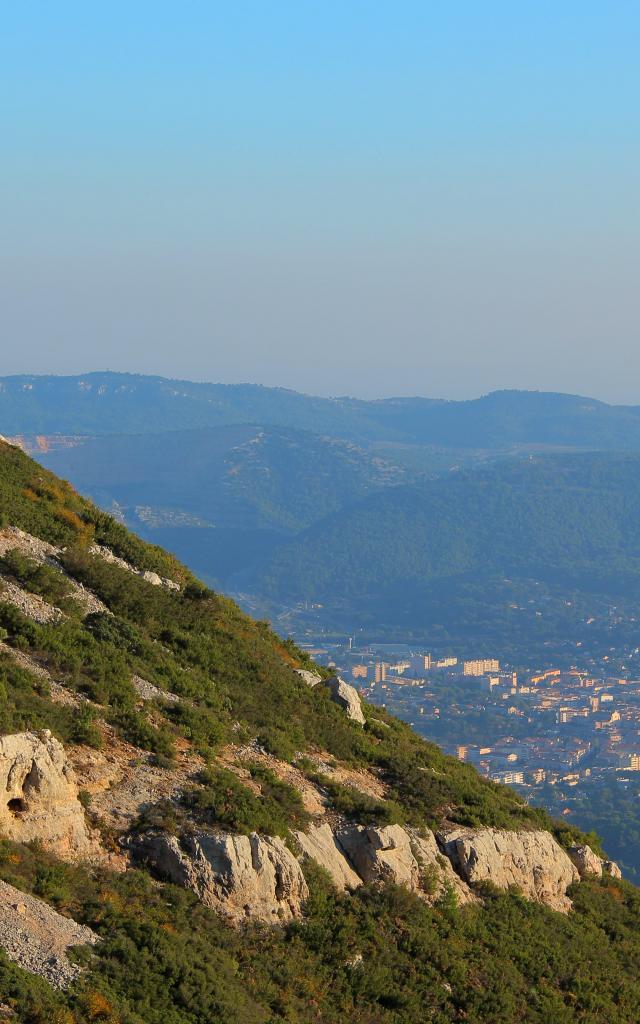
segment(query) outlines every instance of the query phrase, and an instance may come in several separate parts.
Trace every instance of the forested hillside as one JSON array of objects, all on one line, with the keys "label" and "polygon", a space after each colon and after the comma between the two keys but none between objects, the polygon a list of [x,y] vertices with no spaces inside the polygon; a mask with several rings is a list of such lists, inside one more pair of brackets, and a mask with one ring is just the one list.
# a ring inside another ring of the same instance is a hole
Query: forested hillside
[{"label": "forested hillside", "polygon": [[[568,629],[584,629],[586,619],[593,618],[591,634],[596,637],[604,607],[611,602],[625,608],[630,616],[640,608],[640,524],[636,512],[640,495],[640,460],[635,455],[587,454],[536,456],[502,463],[481,471],[451,473],[417,486],[399,488],[362,501],[307,530],[275,553],[252,579],[243,578],[243,587],[284,603],[310,600],[324,603],[327,614],[350,622],[416,629],[440,627],[452,636],[483,637],[504,645],[517,636],[523,647],[530,635],[560,636]],[[537,616],[526,616],[526,604],[535,596]]]},{"label": "forested hillside", "polygon": [[[13,447],[0,442],[0,622],[4,638],[0,652],[0,738],[57,751],[67,759],[64,814],[72,811],[91,856],[46,845],[65,815],[47,814],[46,791],[33,777],[0,817],[13,838],[0,838],[0,881],[92,929],[96,944],[70,955],[80,968],[66,987],[57,988],[17,961],[0,934],[0,998],[17,1021],[131,1024],[306,1024],[352,1020],[357,1024],[407,1024],[423,1020],[477,1024],[636,1024],[640,1013],[640,896],[601,859],[598,841],[552,820],[510,790],[481,779],[472,768],[444,755],[382,709],[363,705],[357,716],[299,650],[201,584],[173,557],[144,543]],[[183,872],[178,885],[165,882],[160,863],[134,859],[141,843],[162,844],[194,872],[188,844],[223,843],[238,851],[247,840],[296,872],[301,901],[268,925],[248,907],[239,921],[222,912],[234,888],[216,888],[216,903]],[[508,887],[513,874],[494,874],[497,885],[464,873],[445,837],[467,836],[469,841],[548,850],[552,860],[521,878],[525,890]],[[329,872],[335,860],[301,856],[304,844],[320,834],[342,836],[342,842],[411,836],[406,857],[433,846],[434,859],[400,884],[393,843],[342,866],[356,879],[345,891]],[[20,829],[42,827],[41,842],[22,843]],[[580,870],[588,844],[596,873]],[[30,820],[30,801],[39,797],[38,816]]]}]

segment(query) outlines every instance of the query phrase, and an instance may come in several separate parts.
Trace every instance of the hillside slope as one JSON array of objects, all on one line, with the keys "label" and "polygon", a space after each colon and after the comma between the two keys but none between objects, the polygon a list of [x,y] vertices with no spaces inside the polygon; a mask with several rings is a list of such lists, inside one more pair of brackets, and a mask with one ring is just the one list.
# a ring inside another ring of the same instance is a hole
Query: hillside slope
[{"label": "hillside slope", "polygon": [[65,977],[41,970],[0,930],[0,997],[21,1021],[211,1024],[341,1021],[348,1015],[356,1024],[406,1024],[410,1021],[630,1024],[640,1016],[640,896],[600,854],[597,839],[567,828],[428,744],[382,710],[364,705],[352,689],[317,669],[293,646],[202,585],[171,556],[142,542],[13,447],[0,442],[0,682],[0,779],[9,800],[0,810],[0,881],[11,887],[0,925],[22,916],[22,930],[53,907],[85,928],[88,942],[75,956],[64,948]]}]

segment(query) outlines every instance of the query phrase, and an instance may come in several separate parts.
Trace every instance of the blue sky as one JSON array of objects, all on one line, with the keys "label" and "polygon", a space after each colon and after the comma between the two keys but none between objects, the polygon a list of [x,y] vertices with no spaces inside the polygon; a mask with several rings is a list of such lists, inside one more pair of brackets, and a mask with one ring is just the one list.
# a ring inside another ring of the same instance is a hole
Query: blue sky
[{"label": "blue sky", "polygon": [[497,387],[529,387],[589,393],[615,401],[640,401],[637,280],[639,248],[640,6],[630,2],[370,2],[242,2],[35,3],[25,0],[3,9],[0,37],[1,192],[0,315],[3,372],[70,372],[107,367],[213,380],[251,380],[327,394],[468,396]]}]

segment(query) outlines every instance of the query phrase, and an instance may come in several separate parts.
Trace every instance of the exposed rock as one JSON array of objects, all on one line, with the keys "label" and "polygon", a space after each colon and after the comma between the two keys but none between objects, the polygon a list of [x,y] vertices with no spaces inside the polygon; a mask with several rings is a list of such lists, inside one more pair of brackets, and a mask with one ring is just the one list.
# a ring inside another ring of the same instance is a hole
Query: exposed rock
[{"label": "exposed rock", "polygon": [[622,878],[622,872],[619,866],[616,862],[609,860],[605,860],[603,864],[604,873],[605,872],[614,878]]},{"label": "exposed rock", "polygon": [[579,878],[578,872],[568,855],[547,831],[517,832],[487,828],[473,829],[457,828],[437,834],[440,846],[463,879],[471,884],[487,880],[502,890],[517,886],[525,897],[543,902],[554,909],[567,912],[571,905],[566,895],[567,888]]},{"label": "exposed rock", "polygon": [[427,832],[423,835],[397,825],[379,827],[354,825],[340,830],[336,837],[338,844],[346,853],[359,876],[365,882],[389,882],[405,886],[428,899],[437,899],[448,884],[455,891],[459,903],[470,903],[474,898],[467,885],[457,876],[448,860],[441,856],[432,833]]},{"label": "exposed rock", "polygon": [[[364,724],[365,720],[362,710],[360,697],[357,690],[338,675],[323,681],[331,693],[332,699],[344,709],[348,717],[359,724]],[[322,677],[316,671],[301,669],[294,670],[308,686],[314,687],[323,682]]]},{"label": "exposed rock", "polygon": [[6,555],[9,551],[17,548],[26,556],[38,562],[47,562],[55,559],[60,553],[60,549],[45,541],[29,534],[15,527],[9,526],[0,530],[0,556]]},{"label": "exposed rock", "polygon": [[571,846],[568,851],[571,860],[575,866],[581,878],[588,875],[601,876],[603,868],[603,860],[587,845]]},{"label": "exposed rock", "polygon": [[329,873],[334,884],[340,890],[348,889],[353,890],[362,884],[362,880],[352,868],[328,823],[324,824],[311,828],[306,832],[296,831],[294,835],[304,854],[314,860]]},{"label": "exposed rock", "polygon": [[568,853],[581,878],[591,875],[592,876],[601,877],[604,872],[616,878],[622,877],[620,869],[615,862],[601,858],[587,845],[577,845],[569,848]]},{"label": "exposed rock", "polygon": [[146,680],[139,676],[133,675],[131,681],[134,688],[143,701],[158,699],[173,703],[178,702],[180,698],[175,694],[162,690]]},{"label": "exposed rock", "polygon": [[107,547],[97,544],[93,544],[89,549],[89,553],[96,556],[109,563],[116,565],[129,572],[140,577],[153,586],[160,586],[170,590],[180,590],[180,585],[168,578],[165,578],[154,572],[149,570],[140,570],[125,560],[116,555]]},{"label": "exposed rock", "polygon": [[317,672],[303,669],[295,669],[296,672],[309,687],[314,687],[322,682],[322,678]]},{"label": "exposed rock", "polygon": [[27,732],[0,737],[0,833],[19,842],[29,842],[37,839],[46,847],[66,859],[76,859],[94,852],[95,845],[88,832],[83,809],[78,799],[78,791],[72,768],[68,763],[62,745],[46,730],[39,734]]},{"label": "exposed rock", "polygon": [[299,862],[280,838],[262,837],[253,832],[251,836],[201,833],[183,837],[182,841],[165,833],[153,831],[140,835],[134,842],[132,852],[151,866],[163,877],[194,891],[203,903],[218,910],[235,922],[253,918],[272,923],[285,922],[302,915],[302,906],[308,895],[308,890]]},{"label": "exposed rock", "polygon": [[[39,563],[48,565],[54,568],[65,578],[69,591],[69,596],[78,603],[85,615],[96,613],[110,613],[105,604],[90,590],[70,576],[64,569],[59,560],[61,549],[37,537],[31,535],[15,527],[7,527],[0,531],[0,557],[13,549],[17,549],[25,556]],[[50,614],[49,618],[43,619],[37,618],[33,613],[34,607],[37,613],[39,609],[32,604],[32,613],[23,611],[36,621],[52,621],[64,617],[60,609],[54,608],[54,615],[41,610],[39,614]],[[46,604],[46,608],[53,607]],[[23,590],[23,594],[29,593]]]},{"label": "exposed rock", "polygon": [[330,691],[333,699],[336,703],[343,707],[348,717],[356,723],[364,725],[365,721],[364,715],[362,710],[360,697],[357,690],[352,686],[344,681],[341,677],[335,676],[327,681],[326,684]]},{"label": "exposed rock", "polygon": [[73,982],[83,969],[70,961],[66,954],[71,947],[81,945],[94,945],[100,938],[89,928],[61,915],[44,902],[0,880],[0,946],[10,959],[26,970],[43,977],[56,988],[65,988]]}]

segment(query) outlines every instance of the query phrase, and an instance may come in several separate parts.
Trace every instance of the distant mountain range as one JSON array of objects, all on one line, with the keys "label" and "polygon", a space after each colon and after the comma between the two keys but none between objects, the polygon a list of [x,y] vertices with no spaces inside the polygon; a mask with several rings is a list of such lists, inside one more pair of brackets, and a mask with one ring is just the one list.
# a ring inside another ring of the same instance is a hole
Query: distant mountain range
[{"label": "distant mountain range", "polygon": [[448,401],[425,398],[393,398],[371,401],[348,398],[319,398],[280,388],[270,388],[248,384],[228,385],[175,381],[157,377],[104,372],[71,377],[41,376],[17,376],[0,378],[0,421],[6,434],[96,434],[147,433],[249,423],[294,428],[362,442],[376,441],[477,449],[493,449],[519,445],[544,445],[628,450],[640,450],[640,406],[612,406],[592,399],[553,393],[500,391],[469,401]]},{"label": "distant mountain range", "polygon": [[630,634],[639,596],[640,529],[636,525],[640,483],[640,407],[622,407],[568,395],[504,390],[464,403],[410,397],[367,402],[349,398],[326,399],[252,385],[202,384],[123,374],[95,373],[80,377],[8,377],[0,379],[0,430],[144,536],[173,550],[215,586],[242,595],[246,605],[269,616],[280,615],[283,630],[300,621],[300,609],[316,605],[314,625],[423,636],[442,645],[469,637],[475,642],[525,644],[611,642],[611,608],[624,605],[617,636]]}]

